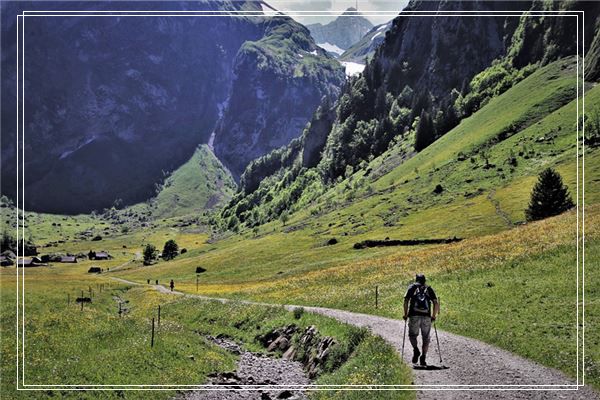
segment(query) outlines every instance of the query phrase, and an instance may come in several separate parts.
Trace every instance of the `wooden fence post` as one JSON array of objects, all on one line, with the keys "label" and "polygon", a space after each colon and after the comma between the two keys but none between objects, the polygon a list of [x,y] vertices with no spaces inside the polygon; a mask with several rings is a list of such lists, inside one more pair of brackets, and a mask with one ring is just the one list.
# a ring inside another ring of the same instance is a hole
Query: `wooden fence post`
[{"label": "wooden fence post", "polygon": [[151,342],[151,346],[152,348],[154,344],[154,340],[155,324],[155,320],[156,319],[152,318],[152,325]]},{"label": "wooden fence post", "polygon": [[70,295],[68,292],[67,297],[67,304],[70,305]]},{"label": "wooden fence post", "polygon": [[81,311],[83,311],[84,305],[84,300],[83,302],[84,297],[84,293],[82,289],[81,294]]},{"label": "wooden fence post", "polygon": [[377,310],[378,306],[378,286],[376,286],[375,289],[375,307]]},{"label": "wooden fence post", "polygon": [[162,306],[158,305],[158,326],[160,326],[161,316],[161,307]]}]

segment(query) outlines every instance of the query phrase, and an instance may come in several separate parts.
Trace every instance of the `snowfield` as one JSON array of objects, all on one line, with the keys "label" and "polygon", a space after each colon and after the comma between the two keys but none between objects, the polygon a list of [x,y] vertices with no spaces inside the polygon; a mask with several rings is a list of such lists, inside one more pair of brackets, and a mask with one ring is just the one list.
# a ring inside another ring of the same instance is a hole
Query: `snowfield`
[{"label": "snowfield", "polygon": [[338,55],[341,55],[345,50],[340,48],[336,45],[328,43],[330,42],[326,42],[324,43],[318,43],[317,45],[327,51],[331,53],[334,53]]},{"label": "snowfield", "polygon": [[352,76],[358,74],[359,74],[364,70],[365,66],[366,65],[358,63],[352,62],[341,62],[342,65],[344,65],[345,69],[346,76]]}]

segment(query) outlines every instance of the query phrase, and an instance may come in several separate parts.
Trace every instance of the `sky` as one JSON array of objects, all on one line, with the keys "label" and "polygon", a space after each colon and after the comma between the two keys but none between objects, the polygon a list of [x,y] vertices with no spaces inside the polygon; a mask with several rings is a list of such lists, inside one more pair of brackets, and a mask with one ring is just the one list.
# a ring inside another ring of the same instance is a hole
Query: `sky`
[{"label": "sky", "polygon": [[[398,14],[407,4],[409,0],[398,0],[394,1],[388,0],[312,0],[265,0],[266,3],[279,10],[286,11],[343,11],[350,7],[358,7],[358,11],[393,11]],[[293,16],[293,18],[304,24],[317,23],[325,24],[336,18],[336,16],[328,17],[319,16],[315,17],[307,16]],[[375,25],[383,23],[393,19],[393,16],[372,16],[364,15]]]}]

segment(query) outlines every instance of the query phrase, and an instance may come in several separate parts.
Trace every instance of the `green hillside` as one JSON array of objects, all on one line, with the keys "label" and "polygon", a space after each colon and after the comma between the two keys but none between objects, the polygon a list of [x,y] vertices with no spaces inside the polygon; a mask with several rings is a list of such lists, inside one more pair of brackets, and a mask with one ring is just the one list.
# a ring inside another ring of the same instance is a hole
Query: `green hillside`
[{"label": "green hillside", "polygon": [[207,145],[201,145],[196,150],[191,159],[176,170],[166,179],[159,192],[152,202],[153,206],[152,215],[156,218],[166,218],[183,215],[198,214],[205,210],[218,208],[228,201],[235,190],[236,186],[234,181],[230,174],[212,152]]},{"label": "green hillside", "polygon": [[[277,286],[277,280],[354,261],[410,251],[410,249],[385,247],[359,251],[352,249],[355,243],[368,239],[386,239],[470,238],[502,231],[522,223],[533,183],[541,170],[549,166],[555,167],[562,175],[573,196],[576,192],[575,105],[573,59],[554,63],[535,73],[496,99],[425,150],[397,166],[399,149],[393,149],[372,161],[368,167],[339,183],[312,202],[303,203],[284,226],[281,221],[275,221],[220,241],[210,246],[211,252],[193,251],[179,262],[163,266],[156,272],[166,277],[174,275],[183,280],[194,278],[192,265],[201,264],[210,270],[203,276],[204,283],[253,285],[268,280],[270,286]],[[586,202],[593,204],[600,202],[600,191],[592,177],[600,168],[597,149],[589,149],[586,161]],[[594,86],[586,94],[587,110],[600,106],[600,88]],[[339,243],[328,247],[325,242],[334,237]],[[437,195],[434,190],[439,183],[444,190]]]},{"label": "green hillside", "polygon": [[[574,355],[574,345],[553,354],[551,350],[535,353],[536,346],[558,349],[563,341],[573,339],[573,332],[568,330],[551,342],[540,329],[529,343],[497,336],[494,332],[515,329],[542,309],[547,323],[571,324],[571,317],[556,313],[554,285],[568,287],[575,270],[570,263],[568,277],[563,268],[574,252],[575,216],[571,213],[546,221],[521,227],[532,187],[540,171],[550,165],[560,172],[574,199],[577,192],[575,70],[574,59],[566,59],[544,67],[495,99],[422,152],[404,161],[402,146],[391,149],[311,202],[298,201],[301,205],[285,224],[275,221],[216,242],[198,247],[174,262],[160,263],[151,269],[131,268],[120,275],[142,282],[149,273],[162,279],[177,279],[185,290],[195,291],[195,266],[208,269],[201,277],[200,291],[207,295],[246,298],[271,302],[327,306],[399,317],[402,290],[416,271],[424,271],[445,293],[445,310],[453,319],[442,323],[447,329],[483,339],[575,375],[574,366],[564,364],[565,357]],[[512,304],[508,282],[501,284],[497,281],[504,275],[526,273],[510,272],[515,268],[527,268],[528,281],[540,282],[538,295],[549,299],[546,305],[535,304],[512,316],[511,322],[472,326],[474,318],[503,304]],[[353,244],[366,239],[404,239],[449,238],[454,236],[467,239],[458,244],[426,246],[390,247],[355,250]],[[595,177],[600,170],[600,149],[589,147],[586,151],[585,204],[599,204],[600,188]],[[494,293],[497,304],[486,298],[480,304],[469,302],[473,314],[460,314],[459,309],[469,296],[482,290],[480,282],[498,286]],[[600,87],[587,84],[586,111],[600,107]],[[386,305],[376,311],[373,307],[374,285],[380,286]],[[588,227],[599,217],[598,206],[593,206],[587,210]],[[587,231],[588,237],[595,244],[597,231]],[[450,283],[459,279],[465,292]],[[333,237],[339,242],[333,246],[325,243]],[[441,193],[433,193],[437,184],[443,185]]]}]

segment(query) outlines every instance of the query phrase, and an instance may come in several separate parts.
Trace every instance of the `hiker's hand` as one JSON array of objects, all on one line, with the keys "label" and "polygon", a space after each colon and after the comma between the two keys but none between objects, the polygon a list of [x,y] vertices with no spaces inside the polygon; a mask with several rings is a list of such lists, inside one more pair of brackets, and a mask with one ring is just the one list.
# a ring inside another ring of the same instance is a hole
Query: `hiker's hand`
[{"label": "hiker's hand", "polygon": [[408,316],[407,318],[407,315],[403,315],[403,320],[407,320]]}]

